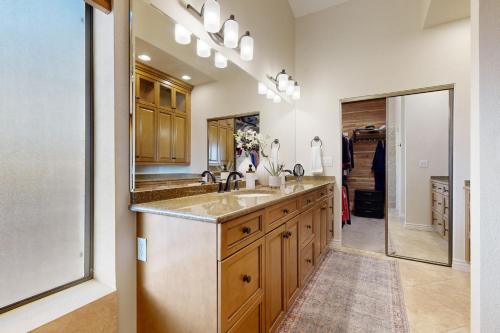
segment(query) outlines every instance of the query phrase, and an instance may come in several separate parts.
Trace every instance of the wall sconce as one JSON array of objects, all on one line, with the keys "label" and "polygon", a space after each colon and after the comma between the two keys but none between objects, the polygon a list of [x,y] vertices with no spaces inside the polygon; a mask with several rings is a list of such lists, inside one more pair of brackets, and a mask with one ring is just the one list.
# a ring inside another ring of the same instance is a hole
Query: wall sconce
[{"label": "wall sconce", "polygon": [[245,61],[249,61],[253,60],[254,48],[254,40],[249,31],[247,31],[243,36],[239,37],[239,24],[236,20],[234,15],[231,15],[220,27],[220,4],[215,0],[206,0],[200,11],[196,10],[191,4],[187,4],[187,9],[196,16],[203,19],[204,27],[211,39],[218,45],[237,50],[240,52],[240,58]]},{"label": "wall sconce", "polygon": [[267,75],[268,79],[275,84],[278,91],[286,93],[287,96],[291,96],[293,100],[298,100],[301,96],[300,91],[300,87],[297,81],[294,81],[291,76],[287,74],[285,68],[281,72],[277,73],[275,77]]}]

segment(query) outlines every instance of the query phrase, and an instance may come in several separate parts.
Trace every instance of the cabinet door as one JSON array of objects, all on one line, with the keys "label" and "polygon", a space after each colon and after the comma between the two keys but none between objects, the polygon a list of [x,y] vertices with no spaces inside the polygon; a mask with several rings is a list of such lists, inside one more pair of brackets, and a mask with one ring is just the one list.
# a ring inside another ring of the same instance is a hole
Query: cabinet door
[{"label": "cabinet door", "polygon": [[157,101],[157,85],[154,80],[144,77],[141,75],[137,75],[136,84],[136,100],[139,102],[151,105],[151,106],[156,105]]},{"label": "cabinet door", "polygon": [[218,127],[217,122],[211,121],[208,124],[208,148],[209,164],[212,165],[217,165],[219,160],[218,153]]},{"label": "cabinet door", "polygon": [[155,160],[156,141],[155,120],[155,108],[147,106],[141,104],[137,104],[136,113],[136,125],[135,123],[136,131],[135,143],[136,153],[136,161],[141,162],[149,162]]},{"label": "cabinet door", "polygon": [[313,228],[314,238],[313,247],[314,265],[316,265],[319,261],[319,260],[321,253],[321,238],[320,234],[321,226],[321,207],[317,204],[313,210]]},{"label": "cabinet door", "polygon": [[285,265],[284,261],[285,257],[285,225],[283,225],[266,235],[266,286],[265,291],[266,307],[266,332],[274,332],[277,328],[286,311],[285,296]]},{"label": "cabinet door", "polygon": [[221,163],[227,165],[228,160],[227,155],[227,128],[219,127],[218,137],[218,141],[219,157]]},{"label": "cabinet door", "polygon": [[298,236],[299,230],[298,218],[295,218],[286,222],[286,228],[285,235],[286,233],[285,250],[285,267],[286,271],[285,288],[286,290],[285,295],[287,308],[290,308],[298,295],[300,286],[299,256],[299,249],[300,245]]},{"label": "cabinet door", "polygon": [[184,113],[185,114],[188,110],[188,95],[186,92],[176,89],[175,90],[175,111],[180,113]]},{"label": "cabinet door", "polygon": [[172,138],[173,134],[172,127],[172,120],[173,116],[170,114],[159,112],[158,115],[158,161],[163,162],[171,162],[172,152]]},{"label": "cabinet door", "polygon": [[227,162],[228,164],[235,163],[235,143],[234,132],[233,128],[229,127],[226,129],[227,133],[227,137],[226,150],[227,158],[226,156]]},{"label": "cabinet door", "polygon": [[333,197],[329,197],[327,203],[328,201],[327,216],[327,243],[329,244],[332,239],[333,239],[334,235],[334,199]]},{"label": "cabinet door", "polygon": [[187,161],[187,120],[185,117],[174,115],[173,128],[173,134],[174,132],[173,141],[173,153],[172,160],[177,163],[182,163]]},{"label": "cabinet door", "polygon": [[321,253],[324,253],[327,245],[327,221],[328,217],[327,210],[327,204],[325,201],[321,207],[320,226],[320,249]]},{"label": "cabinet door", "polygon": [[265,316],[263,302],[259,301],[248,311],[242,317],[227,333],[261,333],[265,332],[263,325]]}]

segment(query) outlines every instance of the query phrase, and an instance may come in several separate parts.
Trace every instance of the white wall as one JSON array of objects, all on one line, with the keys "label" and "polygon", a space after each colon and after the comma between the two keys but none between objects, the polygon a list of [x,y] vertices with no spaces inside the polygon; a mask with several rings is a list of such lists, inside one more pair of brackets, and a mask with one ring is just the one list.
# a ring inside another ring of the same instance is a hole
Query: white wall
[{"label": "white wall", "polygon": [[[454,190],[456,194],[454,209],[455,224],[454,235],[454,258],[464,259],[464,204],[462,184],[469,176],[469,136],[470,24],[467,19],[429,29],[422,30],[423,2],[411,0],[353,0],[318,13],[296,19],[296,72],[303,85],[302,98],[297,106],[297,158],[309,169],[310,162],[308,145],[313,136],[318,135],[323,139],[325,154],[335,157],[335,166],[326,170],[326,174],[341,177],[340,159],[341,145],[340,138],[341,128],[340,99],[452,83],[456,83],[454,129],[457,134],[454,139],[454,171],[455,179]],[[340,196],[337,189],[335,241],[340,241]]]},{"label": "white wall", "polygon": [[500,236],[500,216],[498,212],[498,200],[500,188],[500,179],[499,175],[500,165],[500,96],[499,92],[500,82],[500,2],[496,0],[472,0],[473,67],[472,96],[472,122],[471,197],[472,214],[471,221],[471,332],[500,332],[500,318],[497,313],[500,306],[500,266],[498,265],[500,256],[500,247],[498,243]]},{"label": "white wall", "polygon": [[[406,205],[405,224],[414,227],[423,227],[432,225],[431,214],[430,176],[448,176],[449,142],[448,138],[449,132],[449,91],[444,91],[404,96],[404,107],[403,112],[405,116],[405,143],[406,159],[405,163],[406,185]],[[428,161],[428,168],[423,168],[419,166],[419,161]]]}]

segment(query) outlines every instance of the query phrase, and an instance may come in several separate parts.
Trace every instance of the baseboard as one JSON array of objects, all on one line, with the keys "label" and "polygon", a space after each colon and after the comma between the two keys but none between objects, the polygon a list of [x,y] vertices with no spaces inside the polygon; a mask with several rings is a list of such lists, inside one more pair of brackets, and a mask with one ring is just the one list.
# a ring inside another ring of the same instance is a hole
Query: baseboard
[{"label": "baseboard", "polygon": [[330,242],[330,247],[334,249],[337,249],[342,247],[342,243],[341,240],[337,240],[335,239]]},{"label": "baseboard", "polygon": [[470,272],[470,263],[460,259],[453,259],[452,262],[452,268],[459,271]]},{"label": "baseboard", "polygon": [[434,229],[433,225],[423,224],[417,224],[409,223],[405,222],[404,227],[411,230],[430,231],[434,231]]}]

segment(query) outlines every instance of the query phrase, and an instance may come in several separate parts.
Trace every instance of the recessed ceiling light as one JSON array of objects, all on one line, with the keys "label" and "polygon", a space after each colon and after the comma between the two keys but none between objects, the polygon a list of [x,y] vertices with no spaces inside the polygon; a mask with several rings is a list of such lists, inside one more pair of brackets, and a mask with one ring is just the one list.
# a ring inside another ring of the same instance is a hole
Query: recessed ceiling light
[{"label": "recessed ceiling light", "polygon": [[191,77],[187,75],[183,75],[182,78],[184,80],[191,80]]},{"label": "recessed ceiling light", "polygon": [[148,62],[151,61],[151,57],[146,54],[142,54],[137,57],[140,59],[140,60]]}]

